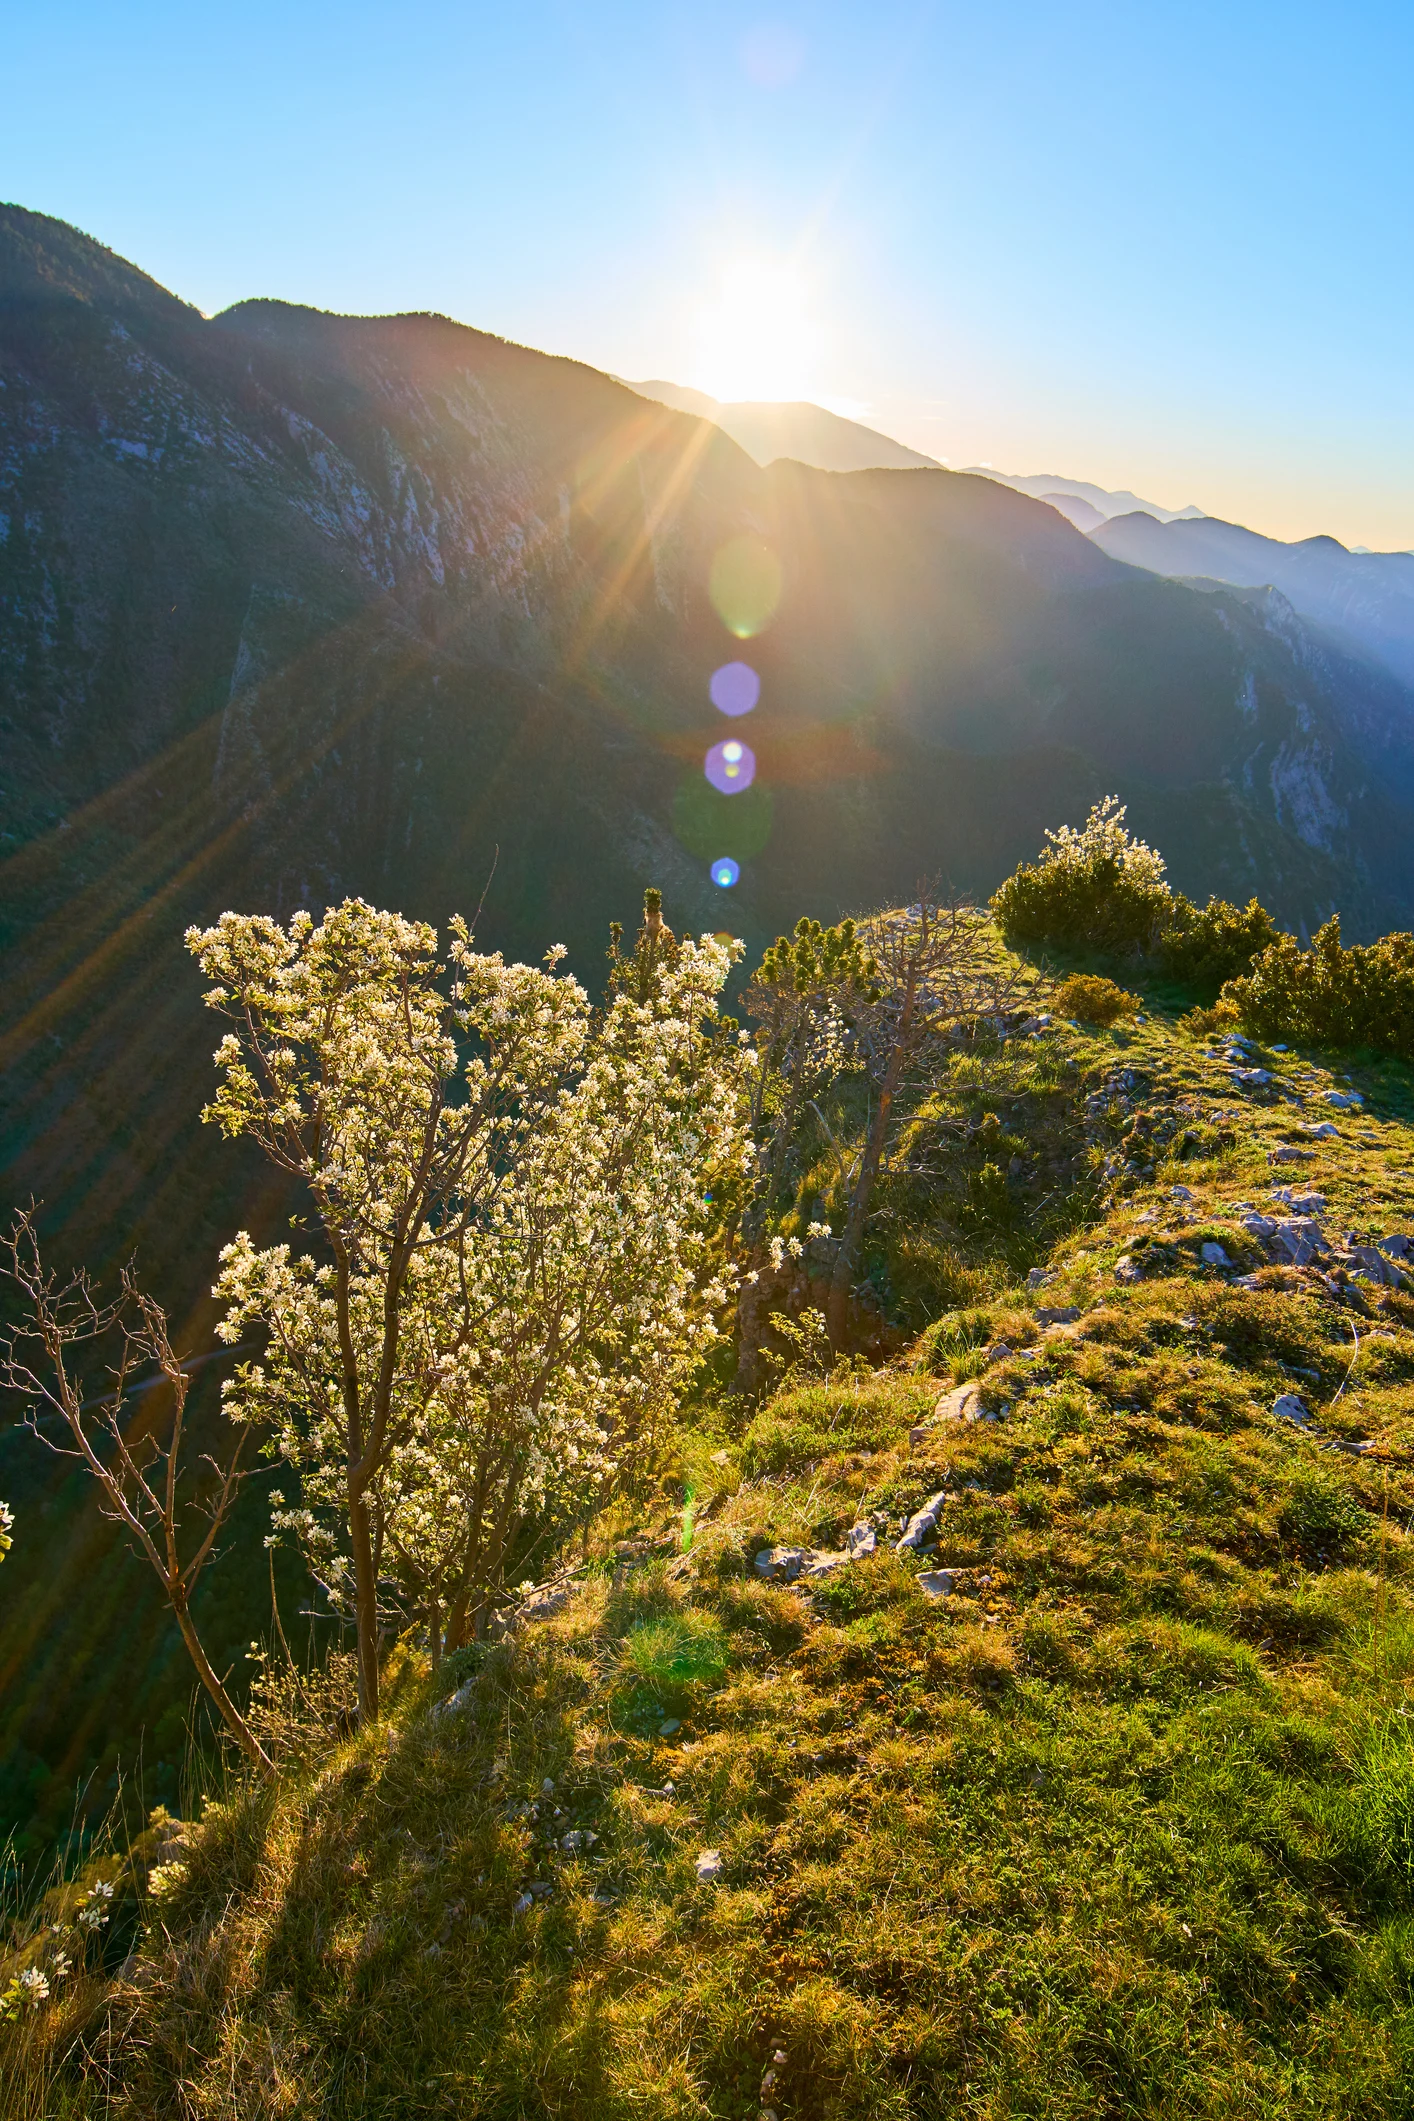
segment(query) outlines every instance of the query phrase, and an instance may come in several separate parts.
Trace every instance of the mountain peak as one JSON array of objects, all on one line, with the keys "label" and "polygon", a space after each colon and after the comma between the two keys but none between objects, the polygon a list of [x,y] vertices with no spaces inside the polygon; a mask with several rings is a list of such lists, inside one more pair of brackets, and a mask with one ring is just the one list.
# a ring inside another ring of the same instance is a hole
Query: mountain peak
[{"label": "mountain peak", "polygon": [[201,313],[101,243],[60,220],[13,203],[0,203],[0,301],[9,304],[62,297],[107,309],[135,310],[190,322],[201,320]]},{"label": "mountain peak", "polygon": [[849,420],[809,401],[743,401],[724,404],[697,390],[661,381],[631,383],[636,391],[678,410],[712,420],[762,466],[786,457],[820,470],[840,472],[868,469],[943,469],[938,462],[861,423]]}]

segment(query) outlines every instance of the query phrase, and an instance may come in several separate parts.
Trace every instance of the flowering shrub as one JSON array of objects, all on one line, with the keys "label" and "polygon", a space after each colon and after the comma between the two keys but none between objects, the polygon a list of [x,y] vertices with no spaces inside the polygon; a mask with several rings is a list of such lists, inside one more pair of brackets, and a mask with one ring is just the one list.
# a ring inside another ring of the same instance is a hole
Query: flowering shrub
[{"label": "flowering shrub", "polygon": [[715,1036],[717,998],[737,949],[708,938],[679,942],[657,921],[637,963],[642,978],[620,977],[600,1014],[551,951],[545,971],[476,953],[464,924],[452,923],[449,993],[440,986],[433,931],[350,900],[317,927],[302,913],[288,927],[232,915],[189,942],[216,985],[206,999],[237,1023],[217,1054],[225,1080],[208,1113],[227,1133],[252,1133],[274,1160],[309,1183],[329,1248],[323,1261],[239,1236],[224,1250],[216,1293],[228,1306],[219,1332],[232,1344],[257,1327],[270,1336],[263,1361],[241,1365],[225,1390],[230,1415],[271,1428],[276,1451],[300,1474],[300,1506],[277,1499],[276,1528],[293,1530],[332,1600],[358,1622],[362,1708],[376,1711],[377,1585],[392,1580],[440,1641],[459,1642],[503,1582],[531,1517],[545,1526],[585,1515],[652,1441],[709,1339],[729,1285],[708,1263],[713,1171],[742,1171],[750,1159],[744,1084],[750,1057]]},{"label": "flowering shrub", "polygon": [[0,1560],[4,1559],[12,1545],[12,1534],[14,1521],[13,1512],[7,1504],[0,1502]]},{"label": "flowering shrub", "polygon": [[1173,899],[1161,855],[1125,828],[1126,808],[1112,796],[1093,806],[1081,831],[1068,826],[1046,831],[1047,844],[1036,864],[1023,864],[1000,888],[989,903],[1007,940],[1122,952],[1151,949],[1172,919]]},{"label": "flowering shrub", "polygon": [[1279,936],[1256,960],[1249,975],[1225,986],[1222,999],[1257,1036],[1354,1049],[1367,1048],[1408,1058],[1414,1057],[1414,934],[1394,933],[1371,945],[1342,946],[1339,916],[1333,916],[1316,934],[1305,951],[1292,936]]}]

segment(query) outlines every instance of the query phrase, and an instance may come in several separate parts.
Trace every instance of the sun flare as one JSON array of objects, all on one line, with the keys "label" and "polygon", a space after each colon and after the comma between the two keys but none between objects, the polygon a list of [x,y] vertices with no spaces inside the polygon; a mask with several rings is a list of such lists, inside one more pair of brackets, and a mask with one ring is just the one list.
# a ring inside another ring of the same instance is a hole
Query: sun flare
[{"label": "sun flare", "polygon": [[725,403],[744,401],[789,401],[809,398],[820,338],[809,313],[808,291],[800,274],[790,265],[759,259],[737,259],[723,271],[715,299],[703,308],[697,320],[696,386]]}]

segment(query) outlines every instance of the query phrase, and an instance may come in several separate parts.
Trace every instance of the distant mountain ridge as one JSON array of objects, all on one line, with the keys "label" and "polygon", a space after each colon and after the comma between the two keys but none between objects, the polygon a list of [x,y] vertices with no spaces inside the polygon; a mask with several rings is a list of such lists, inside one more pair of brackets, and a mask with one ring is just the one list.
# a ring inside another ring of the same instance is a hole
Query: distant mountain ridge
[{"label": "distant mountain ridge", "polygon": [[1104,520],[1139,510],[1162,522],[1203,519],[1205,512],[1192,503],[1179,510],[1169,510],[1125,490],[1111,491],[1084,480],[1078,480],[1051,473],[1021,476],[1003,473],[990,466],[967,467],[974,474],[990,478],[1036,498],[1052,500],[1057,496],[1078,497],[1087,503]]},{"label": "distant mountain ridge", "polygon": [[1241,586],[1278,588],[1300,614],[1382,660],[1404,683],[1414,685],[1414,554],[1352,552],[1330,536],[1317,536],[1293,543],[1275,540],[1216,518],[1160,523],[1142,512],[1115,517],[1090,532],[1094,542],[1115,557],[1159,574],[1179,578],[1204,577]]},{"label": "distant mountain ridge", "polygon": [[826,471],[852,471],[868,469],[942,469],[936,460],[919,453],[873,429],[808,402],[744,402],[724,404],[697,390],[661,381],[632,383],[631,389],[675,409],[715,422],[762,467],[782,458],[792,459]]}]

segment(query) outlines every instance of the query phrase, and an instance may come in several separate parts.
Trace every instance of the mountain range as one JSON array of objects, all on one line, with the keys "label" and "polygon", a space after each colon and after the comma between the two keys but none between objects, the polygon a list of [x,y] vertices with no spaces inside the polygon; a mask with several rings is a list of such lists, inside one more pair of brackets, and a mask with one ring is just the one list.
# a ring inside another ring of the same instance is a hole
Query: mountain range
[{"label": "mountain range", "polygon": [[[353,893],[436,921],[483,904],[481,944],[535,957],[557,939],[594,984],[611,917],[633,922],[645,883],[661,884],[676,927],[730,926],[754,950],[793,919],[895,902],[922,878],[985,894],[1056,825],[1114,789],[1187,891],[1263,899],[1298,929],[1340,905],[1353,935],[1414,921],[1414,694],[1343,616],[1303,617],[1292,590],[1173,579],[995,478],[926,464],[822,471],[755,432],[765,465],[719,425],[585,367],[428,313],[363,319],[257,298],[210,318],[59,220],[0,207],[0,925],[0,1158],[10,1199],[40,1198],[56,1256],[101,1265],[134,1254],[189,1347],[204,1344],[216,1247],[237,1227],[277,1230],[292,1206],[259,1165],[199,1127],[215,1039],[181,935],[229,906],[287,914]],[[117,1659],[73,1718],[67,1678],[90,1653],[95,1613],[148,1641],[130,1573],[88,1518],[70,1513],[36,1583],[12,1554],[0,1630],[15,1814],[42,1770],[67,1791],[98,1741],[170,1684]],[[40,1516],[63,1495],[29,1440],[0,1437],[0,1495]],[[725,725],[708,696],[713,672],[747,659],[761,680],[755,713]],[[730,729],[753,753],[756,779],[739,795],[704,780],[704,753]],[[794,408],[771,408],[777,434],[846,435]],[[729,856],[742,870],[732,893],[714,887],[708,865]]]},{"label": "mountain range", "polygon": [[[0,803],[0,960],[10,1005],[3,1043],[7,1184],[45,1196],[90,1249],[117,1230],[182,1261],[214,1198],[193,1118],[208,1080],[208,1034],[178,941],[184,925],[235,903],[284,913],[354,891],[437,919],[486,897],[485,939],[527,953],[561,938],[592,977],[606,927],[656,879],[679,923],[734,926],[754,946],[805,907],[824,915],[898,895],[925,874],[984,892],[1099,793],[1117,788],[1188,889],[1262,894],[1285,919],[1309,925],[1338,901],[1356,933],[1409,919],[1414,902],[1414,708],[1389,668],[1300,618],[1287,594],[1163,580],[1079,533],[1052,508],[985,477],[925,467],[828,473],[793,460],[760,466],[717,425],[652,401],[610,377],[430,314],[358,319],[257,299],[210,319],[64,223],[12,206],[0,212],[0,662],[6,773]],[[713,668],[746,654],[760,676],[754,787],[728,798],[703,781],[703,753],[724,731],[706,690]],[[725,627],[708,593],[715,557],[739,541],[768,547],[783,585],[775,620],[746,645]],[[730,855],[743,869],[730,901],[709,882],[708,863]]]},{"label": "mountain range", "polygon": [[1112,517],[1091,531],[1094,541],[1114,557],[1172,578],[1198,577],[1252,587],[1272,585],[1290,600],[1294,610],[1357,650],[1377,656],[1406,684],[1414,685],[1414,553],[1352,552],[1331,536],[1316,536],[1292,544],[1272,539],[1220,519],[1154,521],[1152,514],[1137,512]]},{"label": "mountain range", "polygon": [[[1414,552],[1373,553],[1321,535],[1289,544],[1210,516],[1194,504],[1173,511],[1131,493],[1052,473],[1017,476],[978,464],[962,475],[987,478],[1046,503],[1118,559],[1168,578],[1213,580],[1247,588],[1275,587],[1299,615],[1330,632],[1356,653],[1375,656],[1406,684],[1414,685]],[[723,404],[698,391],[655,380],[633,386],[647,397],[714,421],[762,465],[788,457],[824,470],[943,467],[877,431],[811,404]]]}]

